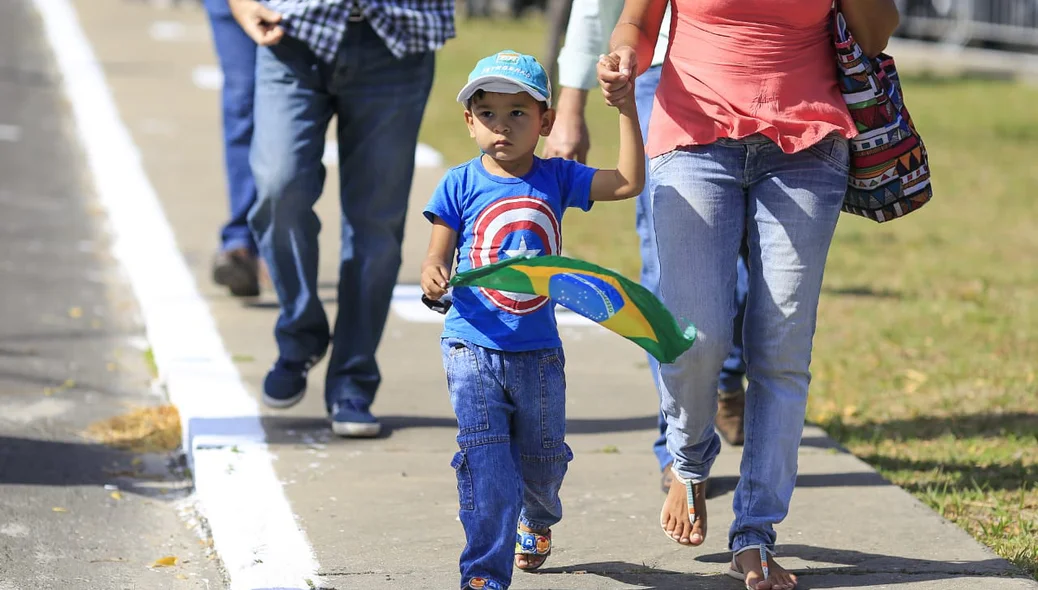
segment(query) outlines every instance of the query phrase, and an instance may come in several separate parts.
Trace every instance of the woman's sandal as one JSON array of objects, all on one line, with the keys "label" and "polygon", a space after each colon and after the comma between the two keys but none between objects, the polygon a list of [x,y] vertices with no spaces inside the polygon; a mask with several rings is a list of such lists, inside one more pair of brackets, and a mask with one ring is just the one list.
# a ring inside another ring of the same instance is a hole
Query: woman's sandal
[{"label": "woman's sandal", "polygon": [[[687,501],[689,522],[691,526],[694,526],[698,518],[696,513],[695,502],[697,495],[701,495],[705,497],[706,491],[706,481],[696,484],[692,483],[692,481],[684,478],[671,466],[670,469],[675,480],[681,483],[685,486],[687,494]],[[661,527],[666,536],[673,541],[681,544],[678,540],[674,539],[665,527],[662,521],[666,508],[661,511]],[[697,494],[697,487],[699,491]],[[705,534],[703,536],[705,540]]]},{"label": "woman's sandal", "polygon": [[746,590],[755,590],[745,583],[746,573],[739,571],[735,557],[744,552],[755,549],[759,551],[761,568],[763,576],[761,581],[769,579],[769,569],[768,560],[769,556],[774,555],[774,551],[761,544],[756,545],[749,545],[741,549],[733,554],[731,566],[727,573],[728,576],[744,582]]},{"label": "woman's sandal", "polygon": [[[523,555],[527,556],[527,566],[520,566],[517,562],[514,567],[529,572],[534,571],[541,567],[551,553],[552,544],[550,528],[544,532],[535,532],[527,531],[517,528],[517,533],[515,551],[516,556]],[[539,556],[539,560],[534,558]]]}]

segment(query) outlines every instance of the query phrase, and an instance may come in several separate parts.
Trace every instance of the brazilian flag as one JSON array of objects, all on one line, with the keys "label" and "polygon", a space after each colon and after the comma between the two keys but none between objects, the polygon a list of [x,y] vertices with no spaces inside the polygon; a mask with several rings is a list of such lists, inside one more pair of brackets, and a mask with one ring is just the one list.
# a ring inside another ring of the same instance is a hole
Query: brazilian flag
[{"label": "brazilian flag", "polygon": [[691,325],[682,330],[666,307],[649,291],[640,285],[612,271],[590,263],[561,256],[513,257],[458,274],[449,281],[452,287],[479,287],[547,297],[573,311],[634,342],[662,363],[670,363],[692,346],[696,337],[696,328]]}]

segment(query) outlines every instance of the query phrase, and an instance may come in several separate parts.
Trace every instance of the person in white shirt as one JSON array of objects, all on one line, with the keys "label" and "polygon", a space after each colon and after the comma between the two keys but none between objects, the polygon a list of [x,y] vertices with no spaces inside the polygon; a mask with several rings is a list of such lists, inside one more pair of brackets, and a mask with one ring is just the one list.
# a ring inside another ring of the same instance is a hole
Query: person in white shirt
[{"label": "person in white shirt", "polygon": [[[559,92],[556,104],[556,120],[551,133],[546,140],[543,154],[545,158],[560,157],[585,163],[590,149],[590,137],[585,118],[585,110],[589,90],[597,86],[596,67],[600,55],[607,52],[609,38],[621,14],[624,0],[574,0],[563,47],[558,60]],[[735,294],[737,305],[732,350],[718,378],[719,400],[715,424],[728,444],[741,445],[743,441],[743,412],[745,400],[744,374],[745,370],[742,349],[742,327],[748,282],[744,247],[738,262],[738,280]],[[658,294],[659,268],[653,223],[650,192],[652,179],[648,168],[645,189],[636,199],[636,227],[640,240],[642,264],[640,282],[649,290]],[[647,136],[648,123],[669,43],[670,25],[670,9],[668,5],[649,70],[637,77],[635,93],[643,139]],[[672,482],[670,466],[671,456],[666,447],[666,424],[661,413],[658,420],[660,434],[652,447],[662,473],[662,488],[665,493]],[[654,358],[649,356],[650,369],[655,381],[658,365]]]}]

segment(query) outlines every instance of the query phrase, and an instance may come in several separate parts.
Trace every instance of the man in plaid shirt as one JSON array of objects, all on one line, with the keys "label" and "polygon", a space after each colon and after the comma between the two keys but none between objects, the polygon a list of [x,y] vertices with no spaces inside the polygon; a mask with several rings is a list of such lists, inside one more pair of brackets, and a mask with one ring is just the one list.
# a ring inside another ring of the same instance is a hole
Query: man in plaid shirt
[{"label": "man in plaid shirt", "polygon": [[[280,315],[274,330],[280,355],[264,380],[264,403],[275,408],[289,408],[303,398],[309,369],[332,347],[325,385],[325,400],[334,433],[344,436],[376,436],[381,426],[370,410],[381,378],[374,354],[381,337],[401,259],[400,251],[419,128],[433,79],[434,51],[454,36],[454,0],[228,0],[237,22],[258,45],[254,112],[255,124],[250,160],[257,187],[257,201],[248,219],[280,301]],[[342,242],[337,317],[332,331],[317,292],[318,233],[321,226],[312,208],[324,188],[325,170],[321,162],[327,126],[335,114],[338,134]]]}]

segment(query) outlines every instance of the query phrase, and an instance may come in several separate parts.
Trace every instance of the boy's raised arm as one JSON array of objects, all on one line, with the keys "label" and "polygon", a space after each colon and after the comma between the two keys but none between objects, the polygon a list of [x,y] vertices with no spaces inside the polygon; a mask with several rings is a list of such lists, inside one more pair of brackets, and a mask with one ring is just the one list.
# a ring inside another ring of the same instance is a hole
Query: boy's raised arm
[{"label": "boy's raised arm", "polygon": [[457,232],[437,216],[434,220],[427,255],[422,264],[421,275],[421,285],[424,295],[433,300],[439,300],[447,291],[455,251],[457,243]]},{"label": "boy's raised arm", "polygon": [[[617,167],[613,170],[599,170],[593,177],[590,197],[591,201],[612,201],[632,198],[641,193],[645,183],[645,158],[643,140],[639,124],[635,100],[632,92],[629,97],[618,105],[620,124],[620,146]],[[618,62],[610,56],[603,56],[598,65],[600,80],[620,75]]]}]

